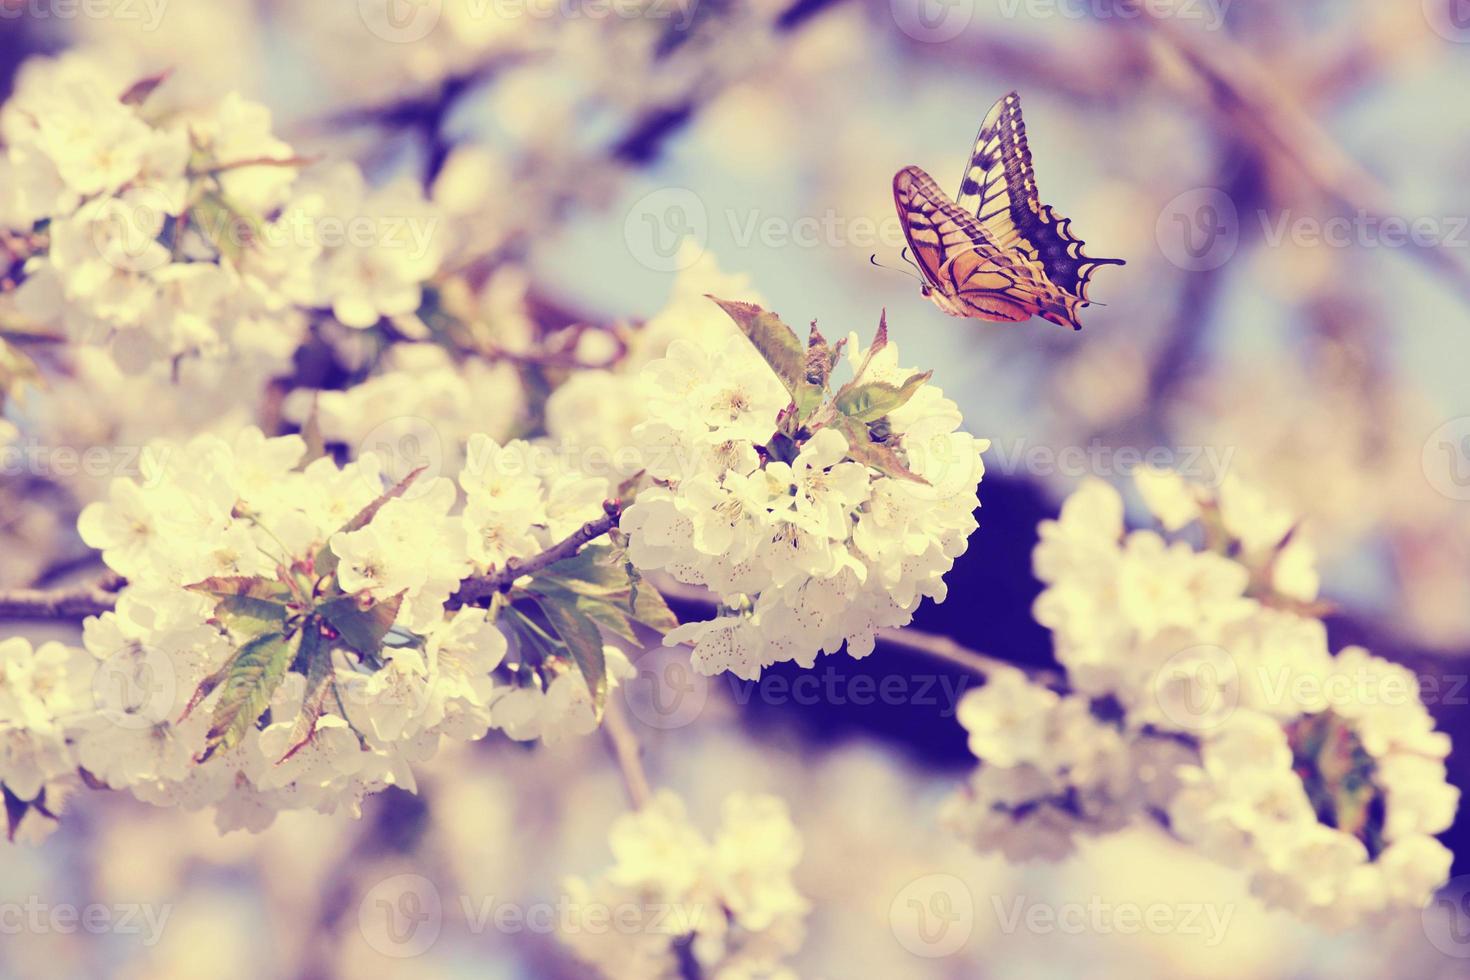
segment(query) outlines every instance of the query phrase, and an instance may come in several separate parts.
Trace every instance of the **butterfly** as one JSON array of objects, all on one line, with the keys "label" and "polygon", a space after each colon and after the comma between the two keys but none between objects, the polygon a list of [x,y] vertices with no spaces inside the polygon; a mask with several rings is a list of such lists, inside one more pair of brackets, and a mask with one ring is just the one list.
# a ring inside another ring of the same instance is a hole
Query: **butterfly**
[{"label": "butterfly", "polygon": [[995,102],[982,123],[957,197],[951,200],[928,173],[914,165],[899,170],[893,181],[895,203],[904,232],[923,278],[923,294],[949,315],[1015,323],[1036,316],[1080,331],[1079,311],[1090,304],[1087,291],[1090,277],[1099,265],[1125,265],[1122,259],[1093,259],[1082,251],[1084,243],[1069,230],[1071,222],[1040,202],[1018,96],[1014,91]]}]

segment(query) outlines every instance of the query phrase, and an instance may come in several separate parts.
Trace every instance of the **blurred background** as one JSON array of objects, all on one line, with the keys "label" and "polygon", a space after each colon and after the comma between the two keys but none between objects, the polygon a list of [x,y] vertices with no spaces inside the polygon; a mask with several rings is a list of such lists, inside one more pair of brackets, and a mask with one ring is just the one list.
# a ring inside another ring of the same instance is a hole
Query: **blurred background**
[{"label": "blurred background", "polygon": [[[1035,524],[1089,474],[1120,484],[1142,457],[1213,485],[1231,471],[1258,483],[1299,513],[1321,557],[1333,650],[1358,642],[1433,679],[1425,700],[1458,745],[1470,744],[1470,343],[1470,100],[1470,2],[1456,0],[726,0],[95,0],[0,0],[0,89],[29,57],[83,47],[141,76],[172,67],[169,91],[185,101],[236,91],[272,107],[275,131],[301,153],[355,158],[374,181],[418,179],[452,225],[455,266],[535,321],[633,322],[661,311],[678,276],[704,263],[740,277],[788,322],[867,337],[884,309],[904,363],[930,367],[974,434],[990,438],[980,530],[951,578],[951,603],[923,609],[916,624],[1008,661],[1049,663],[1050,636],[1030,619]],[[1465,976],[1470,937],[1448,941],[1417,915],[1370,934],[1327,935],[1259,905],[1239,877],[1144,829],[1089,843],[1061,865],[1015,866],[975,855],[937,830],[937,806],[972,764],[952,711],[966,677],[889,652],[827,668],[839,693],[808,701],[761,686],[709,682],[678,726],[631,706],[655,783],[679,790],[707,818],[730,789],[776,792],[789,801],[808,848],[796,880],[815,906],[796,970],[801,977],[1148,976]],[[141,903],[172,911],[156,945],[135,935],[33,934],[0,938],[0,976],[583,976],[546,931],[487,926],[485,904],[555,902],[561,877],[606,865],[606,824],[625,804],[598,739],[530,751],[495,740],[435,759],[414,797],[394,790],[366,802],[362,821],[287,813],[267,834],[218,836],[208,816],[153,809],[109,793],[77,798],[62,830],[38,848],[0,847],[0,902]],[[1080,335],[1040,321],[1008,326],[950,319],[929,305],[903,270],[889,181],[900,166],[918,163],[953,191],[982,114],[1010,89],[1021,93],[1042,199],[1073,220],[1092,254],[1128,260],[1096,275]],[[79,551],[69,527],[91,491],[7,475],[0,483],[0,585],[54,582]],[[435,942],[408,959],[358,925],[363,903],[407,889],[443,909]],[[152,432],[181,435],[250,417],[215,386],[140,403]],[[1174,909],[1172,929],[1032,927],[1012,913],[1024,906]],[[64,390],[29,407],[30,422],[83,432],[99,405]],[[931,694],[881,706],[841,694],[858,674],[899,675]],[[914,940],[913,888],[959,937],[952,949]],[[1470,874],[1465,820],[1447,841]],[[1470,786],[1466,749],[1449,758],[1456,785]]]}]

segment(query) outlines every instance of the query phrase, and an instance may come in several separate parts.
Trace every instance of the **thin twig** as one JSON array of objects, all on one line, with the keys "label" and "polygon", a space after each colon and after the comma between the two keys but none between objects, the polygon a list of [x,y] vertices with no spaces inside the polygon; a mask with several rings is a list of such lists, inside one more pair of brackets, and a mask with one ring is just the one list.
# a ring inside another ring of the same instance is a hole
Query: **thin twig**
[{"label": "thin twig", "polygon": [[96,616],[115,608],[117,592],[125,583],[121,576],[111,574],[100,580],[71,588],[50,590],[22,589],[0,592],[0,620],[81,620],[91,616]]},{"label": "thin twig", "polygon": [[643,766],[641,746],[629,723],[622,701],[617,697],[611,697],[606,704],[602,727],[604,738],[610,753],[618,766],[629,801],[635,809],[641,809],[652,800],[651,785]]},{"label": "thin twig", "polygon": [[[972,650],[945,636],[905,627],[880,629],[877,633],[878,645],[903,650],[946,662],[981,676],[987,676],[1006,669],[1021,670],[1044,684],[1052,678],[1052,673],[1021,664],[1013,664],[1001,659]],[[677,582],[667,576],[661,575],[649,578],[666,599],[682,604],[714,609],[719,605],[718,598],[706,589]]]},{"label": "thin twig", "polygon": [[511,559],[503,569],[491,574],[466,579],[445,605],[452,609],[474,604],[499,592],[508,591],[517,580],[577,554],[584,545],[606,534],[617,524],[621,509],[620,502],[609,501],[604,504],[605,515],[584,525],[571,535],[534,557],[519,561]]}]

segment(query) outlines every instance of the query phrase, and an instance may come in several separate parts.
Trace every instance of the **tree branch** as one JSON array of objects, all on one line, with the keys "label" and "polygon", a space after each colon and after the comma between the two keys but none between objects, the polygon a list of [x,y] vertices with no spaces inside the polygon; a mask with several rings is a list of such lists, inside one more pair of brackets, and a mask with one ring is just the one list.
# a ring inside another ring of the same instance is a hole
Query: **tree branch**
[{"label": "tree branch", "polygon": [[116,602],[116,594],[126,583],[121,576],[110,574],[100,580],[75,587],[54,590],[22,589],[0,592],[0,620],[60,620],[77,621],[113,610]]},{"label": "tree branch", "polygon": [[622,701],[615,697],[610,697],[606,705],[602,727],[603,735],[609,751],[618,766],[629,801],[635,809],[640,809],[647,805],[652,798],[651,784],[642,763],[642,748],[629,723]]},{"label": "tree branch", "polygon": [[[1210,89],[1216,106],[1230,125],[1291,161],[1319,190],[1343,206],[1381,220],[1404,212],[1396,208],[1388,189],[1351,156],[1270,73],[1247,49],[1221,34],[1212,35],[1208,42],[1137,0],[1120,0],[1121,5],[1136,12],[1138,20],[1176,53]],[[1470,267],[1442,245],[1413,243],[1408,252],[1444,278],[1470,303]]]},{"label": "tree branch", "polygon": [[[946,662],[983,677],[1005,669],[1021,670],[1043,684],[1060,679],[1051,671],[1039,671],[1029,665],[1016,664],[969,649],[949,637],[905,627],[879,629],[876,640],[880,645],[921,655]],[[652,577],[653,584],[665,598],[686,605],[715,610],[719,604],[716,596],[704,588],[678,582],[665,575]]]},{"label": "tree branch", "polygon": [[621,503],[617,501],[604,502],[605,515],[584,525],[575,532],[536,556],[520,561],[513,559],[497,572],[464,580],[459,590],[451,596],[446,606],[451,609],[474,604],[499,592],[507,591],[521,577],[534,574],[548,566],[577,554],[584,545],[606,534],[617,524],[621,511]]}]

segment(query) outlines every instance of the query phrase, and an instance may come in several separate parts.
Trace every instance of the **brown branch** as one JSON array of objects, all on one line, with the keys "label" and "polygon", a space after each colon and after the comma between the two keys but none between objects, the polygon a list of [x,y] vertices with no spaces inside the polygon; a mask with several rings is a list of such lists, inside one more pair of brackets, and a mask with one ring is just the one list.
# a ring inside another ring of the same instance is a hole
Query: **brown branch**
[{"label": "brown branch", "polygon": [[503,569],[487,575],[468,578],[446,604],[447,608],[453,609],[468,605],[473,605],[498,593],[508,591],[520,577],[533,574],[559,561],[575,556],[584,545],[606,534],[616,526],[621,512],[621,504],[617,501],[604,502],[605,515],[584,525],[575,532],[536,556],[523,560],[510,560]]},{"label": "brown branch", "polygon": [[621,700],[616,696],[608,699],[605,709],[602,727],[603,735],[609,751],[619,768],[626,793],[632,806],[640,810],[652,800],[651,785],[642,762],[642,748],[630,724]]},{"label": "brown branch", "polygon": [[120,575],[111,574],[100,580],[71,588],[50,590],[34,589],[20,589],[0,592],[0,620],[54,620],[77,621],[113,610],[116,603],[116,592],[126,584]]},{"label": "brown branch", "polygon": [[[1158,15],[1138,0],[1119,0],[1125,6],[1134,9],[1141,21],[1209,86],[1216,107],[1231,126],[1290,160],[1319,190],[1350,210],[1362,212],[1380,221],[1398,212],[1388,189],[1345,151],[1334,139],[1247,49],[1218,32],[1206,41],[1168,17]],[[1470,268],[1442,246],[1413,243],[1409,253],[1443,277],[1470,302]]]},{"label": "brown branch", "polygon": [[[907,627],[878,629],[876,642],[885,647],[902,650],[949,663],[983,677],[1007,669],[1021,670],[1040,683],[1050,684],[1060,679],[1052,672],[1037,669],[1028,665],[1016,664],[969,649],[948,637]],[[664,574],[648,577],[664,597],[677,603],[715,610],[719,604],[717,596],[702,587],[678,582]]]}]

